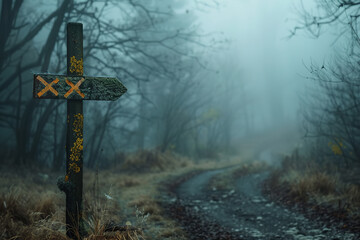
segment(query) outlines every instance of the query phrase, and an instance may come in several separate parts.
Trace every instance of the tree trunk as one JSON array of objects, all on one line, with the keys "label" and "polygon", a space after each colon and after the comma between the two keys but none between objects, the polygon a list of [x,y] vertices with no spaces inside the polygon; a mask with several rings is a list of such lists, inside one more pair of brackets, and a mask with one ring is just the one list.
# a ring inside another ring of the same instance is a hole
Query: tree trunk
[{"label": "tree trunk", "polygon": [[[42,62],[41,72],[48,71],[51,55],[55,46],[60,28],[63,22],[64,16],[67,11],[70,4],[71,0],[65,0],[61,6],[56,19],[50,32],[46,43],[41,52],[44,53],[43,64]],[[36,129],[32,143],[31,148],[29,159],[33,162],[34,159],[37,154],[40,140],[42,132],[46,124],[54,104],[50,103],[45,110],[40,121],[40,122],[44,124],[38,124]],[[32,126],[33,114],[34,110],[39,106],[35,100],[31,99],[22,117],[22,125],[24,130],[26,127],[26,133],[30,133],[30,130]],[[23,149],[26,150],[26,146],[30,142],[23,142]],[[20,161],[24,163],[25,157],[23,154]],[[25,151],[21,153],[26,155],[26,151]],[[30,139],[27,136],[26,140]]]}]

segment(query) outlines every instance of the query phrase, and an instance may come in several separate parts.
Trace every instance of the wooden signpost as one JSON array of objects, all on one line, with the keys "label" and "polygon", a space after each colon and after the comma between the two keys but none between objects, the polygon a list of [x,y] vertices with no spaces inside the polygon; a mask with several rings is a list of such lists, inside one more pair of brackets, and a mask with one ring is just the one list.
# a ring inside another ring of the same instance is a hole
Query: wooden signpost
[{"label": "wooden signpost", "polygon": [[83,177],[83,100],[116,100],[127,90],[121,82],[117,78],[103,77],[95,77],[83,76],[83,25],[80,23],[67,23],[67,75],[38,74],[34,74],[33,97],[40,99],[63,99],[67,100],[67,127],[66,150],[66,176],[58,181],[58,186],[66,195],[66,214],[67,236],[73,239],[81,239],[84,233],[82,227],[82,199]]}]

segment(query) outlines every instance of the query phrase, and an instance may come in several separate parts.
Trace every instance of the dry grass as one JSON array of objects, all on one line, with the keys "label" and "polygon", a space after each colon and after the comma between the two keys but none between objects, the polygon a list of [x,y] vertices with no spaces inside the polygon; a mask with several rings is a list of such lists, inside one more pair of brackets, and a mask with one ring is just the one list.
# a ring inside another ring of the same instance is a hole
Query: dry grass
[{"label": "dry grass", "polygon": [[[360,187],[358,184],[349,182],[344,182],[340,170],[333,166],[322,166],[301,157],[296,153],[291,156],[288,156],[284,158],[282,169],[273,176],[271,188],[284,189],[289,189],[289,191],[284,192],[285,196],[297,202],[308,203],[317,206],[325,206],[337,210],[341,210],[346,212],[350,215],[354,215],[360,216]],[[350,174],[349,169],[347,174]]]},{"label": "dry grass", "polygon": [[291,188],[291,194],[297,199],[303,201],[307,201],[311,198],[315,198],[326,196],[335,195],[338,183],[338,180],[334,177],[329,176],[326,172],[313,172],[307,173],[300,178],[296,179],[290,184]]},{"label": "dry grass", "polygon": [[178,155],[171,152],[167,152],[163,153],[156,150],[141,150],[126,157],[122,165],[119,166],[122,171],[127,171],[139,173],[144,172],[159,172],[171,169],[183,168],[191,164],[190,160],[186,158],[178,156]]},{"label": "dry grass", "polygon": [[[109,240],[135,240],[144,239],[143,237],[143,233],[141,229],[130,226],[117,226],[115,225],[110,228],[108,223],[103,222],[98,218],[92,218],[86,221],[90,228],[88,231],[89,235],[84,239],[87,240]],[[107,229],[111,229],[110,231]]]},{"label": "dry grass", "polygon": [[[20,186],[8,186],[7,191],[5,186],[1,184],[2,190],[0,197],[0,239],[50,239],[67,239],[65,231],[65,196],[59,190],[46,184],[42,190],[32,178],[17,175],[14,173],[11,178]],[[140,228],[132,227],[124,228],[121,224],[121,213],[118,201],[115,199],[109,199],[111,193],[104,195],[98,184],[89,184],[85,180],[84,203],[84,208],[86,227],[89,234],[85,239],[119,239],[134,240],[143,239],[143,233]],[[116,226],[122,226],[121,231],[110,231],[106,228],[110,223],[116,221]],[[99,195],[94,195],[94,186],[99,191]],[[102,173],[97,176],[105,179],[106,175]],[[87,171],[88,176],[92,174],[95,176],[98,174]],[[115,180],[115,176],[111,176],[110,180]],[[129,182],[126,179],[125,183]],[[0,182],[6,182],[6,180]]]},{"label": "dry grass", "polygon": [[6,193],[2,193],[0,197],[0,239],[66,239],[66,237],[63,230],[65,229],[64,220],[63,216],[57,214],[61,207],[57,206],[57,198],[55,194],[51,193],[45,193],[41,194],[32,192],[28,190],[17,188],[12,188]]},{"label": "dry grass", "polygon": [[[239,158],[235,158],[228,161],[202,161],[195,163],[188,159],[169,153],[163,153],[148,151],[133,154],[124,158],[120,167],[110,170],[95,171],[84,169],[84,183],[83,204],[85,224],[88,235],[85,239],[130,239],[134,240],[143,239],[186,239],[184,233],[174,221],[165,216],[160,204],[161,194],[160,185],[175,177],[195,170],[217,168],[233,165],[239,162]],[[65,195],[56,188],[56,179],[59,174],[38,174],[37,171],[10,172],[7,168],[6,171],[0,171],[0,239],[55,239],[67,239],[65,232]],[[115,226],[112,231],[108,231],[110,226]]]}]

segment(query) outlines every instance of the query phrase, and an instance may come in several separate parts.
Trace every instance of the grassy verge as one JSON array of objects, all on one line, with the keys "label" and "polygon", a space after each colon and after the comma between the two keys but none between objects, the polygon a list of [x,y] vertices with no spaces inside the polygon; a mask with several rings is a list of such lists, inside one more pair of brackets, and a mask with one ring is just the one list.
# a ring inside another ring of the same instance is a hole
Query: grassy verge
[{"label": "grassy verge", "polygon": [[337,222],[339,227],[351,229],[358,232],[360,231],[360,187],[358,183],[345,181],[346,176],[355,172],[360,172],[355,169],[344,171],[333,166],[325,166],[316,164],[309,160],[298,156],[298,153],[284,158],[282,168],[274,172],[267,183],[266,192],[275,200],[292,206],[297,205],[307,212],[311,211],[311,214],[321,216],[331,222]]},{"label": "grassy verge", "polygon": [[[129,155],[119,167],[109,170],[95,171],[84,169],[84,191],[83,196],[84,218],[86,222],[86,227],[89,234],[85,239],[186,239],[184,232],[173,220],[168,218],[161,206],[160,201],[164,182],[168,182],[180,176],[195,170],[213,169],[240,163],[239,157],[222,162],[214,161],[203,161],[196,163],[189,159],[169,153],[164,154],[152,151],[143,151]],[[56,188],[56,180],[59,174],[22,171],[12,172],[8,169],[1,171],[0,178],[0,239],[67,239],[65,232],[65,195]]]}]

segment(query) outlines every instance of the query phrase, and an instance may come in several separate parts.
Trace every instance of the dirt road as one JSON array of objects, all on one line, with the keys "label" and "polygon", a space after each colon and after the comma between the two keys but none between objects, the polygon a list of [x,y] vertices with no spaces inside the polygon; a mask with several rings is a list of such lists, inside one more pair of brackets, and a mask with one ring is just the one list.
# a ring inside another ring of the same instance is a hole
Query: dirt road
[{"label": "dirt road", "polygon": [[176,197],[170,200],[171,203],[169,209],[173,217],[177,219],[188,233],[189,239],[286,239],[307,240],[336,239],[347,240],[360,239],[352,233],[345,232],[334,227],[326,223],[308,219],[294,209],[290,210],[267,199],[262,193],[262,185],[268,176],[270,172],[264,172],[247,175],[236,180],[236,188],[226,192],[208,188],[209,179],[225,170],[213,170],[201,173],[189,179],[178,186],[175,192]]}]

